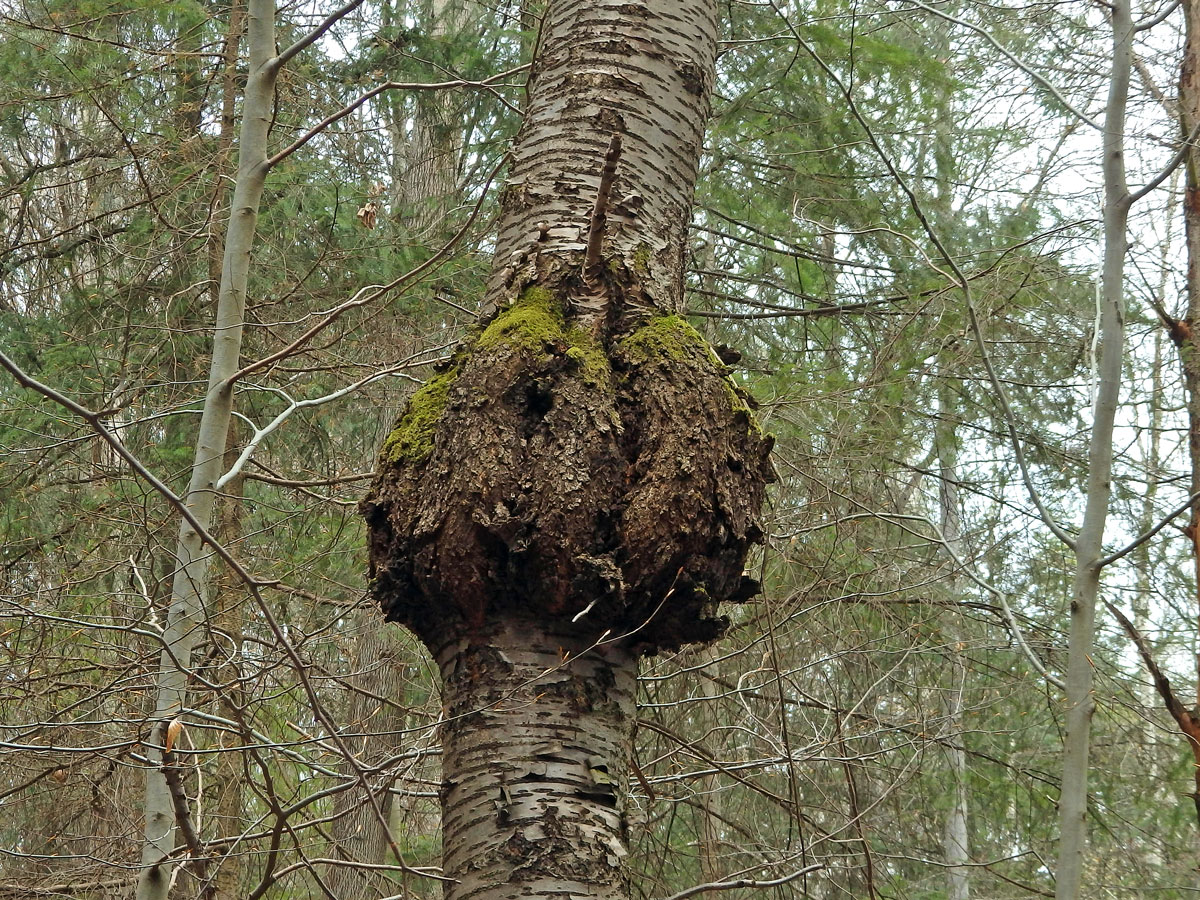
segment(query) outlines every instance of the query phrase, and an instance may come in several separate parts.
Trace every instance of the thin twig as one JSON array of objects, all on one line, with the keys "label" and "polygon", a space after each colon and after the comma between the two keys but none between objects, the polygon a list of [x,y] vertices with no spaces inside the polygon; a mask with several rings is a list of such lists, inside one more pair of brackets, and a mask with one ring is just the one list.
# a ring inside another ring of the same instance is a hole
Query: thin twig
[{"label": "thin twig", "polygon": [[341,119],[347,116],[375,97],[392,90],[424,91],[433,90],[448,90],[466,87],[486,87],[511,76],[527,70],[529,65],[525,64],[478,81],[459,79],[436,83],[406,82],[387,82],[364,93],[348,105],[328,116],[290,144],[269,158],[265,163],[270,169],[305,145],[310,140]]},{"label": "thin twig", "polygon": [[664,900],[681,900],[701,893],[748,888],[753,889],[761,889],[779,886],[789,883],[813,872],[825,868],[825,863],[816,863],[803,868],[778,879],[766,880],[740,879],[723,882],[713,882],[694,886],[673,894]]},{"label": "thin twig", "polygon": [[583,266],[584,279],[591,282],[601,262],[601,247],[606,220],[609,199],[622,149],[621,134],[613,132],[606,154],[598,190],[590,221],[587,246]]}]

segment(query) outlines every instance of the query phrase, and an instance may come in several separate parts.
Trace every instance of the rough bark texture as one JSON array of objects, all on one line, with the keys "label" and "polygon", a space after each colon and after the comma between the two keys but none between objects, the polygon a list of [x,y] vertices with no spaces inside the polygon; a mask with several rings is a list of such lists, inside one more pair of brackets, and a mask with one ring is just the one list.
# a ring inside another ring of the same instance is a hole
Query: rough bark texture
[{"label": "rough bark texture", "polygon": [[537,287],[499,317],[435,379],[415,395],[384,449],[380,477],[366,503],[374,590],[388,618],[408,625],[435,651],[448,637],[509,614],[597,623],[641,653],[715,639],[725,624],[716,614],[717,602],[745,600],[757,589],[742,573],[748,547],[759,539],[758,512],[769,471],[769,441],[759,434],[746,404],[698,333],[676,316],[652,318],[605,346],[565,322],[557,300]]},{"label": "rough bark texture", "polygon": [[531,80],[528,114],[514,147],[509,183],[503,195],[497,258],[484,306],[486,323],[410,402],[383,448],[377,480],[365,502],[373,591],[388,619],[408,625],[435,654],[445,681],[443,832],[447,898],[626,897],[624,805],[637,655],[717,638],[725,626],[716,604],[748,599],[758,586],[742,573],[747,551],[761,536],[759,512],[770,470],[770,440],[757,429],[747,401],[707,343],[681,318],[685,240],[716,50],[716,2],[558,0],[549,4]]},{"label": "rough bark texture", "polygon": [[[445,236],[447,211],[457,199],[458,148],[463,136],[455,133],[453,95],[448,92],[417,92],[409,141],[403,151],[409,165],[402,180],[406,227],[417,239],[442,240]],[[431,0],[420,5],[420,25],[434,41],[443,41],[466,21],[472,12],[465,3],[451,0]]]}]

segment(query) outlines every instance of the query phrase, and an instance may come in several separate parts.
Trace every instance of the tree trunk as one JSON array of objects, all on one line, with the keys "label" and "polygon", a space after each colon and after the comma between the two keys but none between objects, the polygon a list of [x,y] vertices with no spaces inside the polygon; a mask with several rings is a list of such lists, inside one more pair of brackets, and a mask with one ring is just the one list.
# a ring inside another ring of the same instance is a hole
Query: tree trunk
[{"label": "tree trunk", "polygon": [[[451,204],[457,200],[458,142],[452,137],[453,121],[453,98],[451,92],[419,93],[415,98],[416,108],[413,112],[411,135],[405,149],[408,165],[405,175],[403,193],[409,231],[417,239],[429,241],[441,240],[446,232],[446,218]],[[420,12],[425,31],[434,39],[445,41],[467,18],[465,4],[460,0],[430,0],[422,4]]]},{"label": "tree trunk", "polygon": [[[950,656],[949,683],[943,690],[944,706],[948,736],[944,750],[949,777],[950,804],[943,830],[943,855],[946,866],[947,900],[970,900],[967,761],[963,738],[965,727],[963,712],[963,693],[966,671],[960,642],[961,624],[957,610],[947,613],[954,618],[945,629]],[[939,392],[939,419],[935,432],[939,469],[939,502],[942,537],[960,559],[968,558],[963,546],[961,511],[958,488],[958,442],[955,426],[959,413],[953,392],[947,384]],[[965,580],[957,571],[950,579],[950,596],[957,600],[965,594]]]},{"label": "tree trunk", "polygon": [[[213,594],[209,604],[217,631],[229,636],[231,645],[220,644],[209,648],[214,657],[210,672],[223,687],[213,698],[217,714],[230,718],[231,710],[244,709],[246,701],[242,665],[244,607],[238,602],[245,596],[244,587],[231,571],[224,569],[213,580]],[[208,795],[206,802],[212,834],[221,838],[242,833],[245,822],[246,777],[241,736],[223,731],[219,735],[216,755],[207,781]],[[244,536],[244,476],[239,474],[228,483],[216,513],[215,536],[224,546],[231,546]],[[217,861],[209,884],[202,885],[204,900],[238,900],[242,896],[241,883],[245,860],[235,845],[231,851]],[[231,466],[239,454],[234,439],[236,429],[232,429],[225,462]]]},{"label": "tree trunk", "polygon": [[1077,900],[1081,895],[1087,834],[1086,814],[1091,721],[1094,710],[1092,653],[1095,634],[1095,611],[1101,575],[1102,544],[1111,492],[1114,422],[1119,395],[1124,354],[1124,270],[1130,197],[1126,183],[1123,153],[1125,116],[1131,69],[1134,30],[1129,0],[1117,0],[1112,4],[1113,60],[1104,125],[1102,172],[1104,180],[1103,230],[1104,242],[1099,320],[1101,354],[1090,438],[1084,519],[1075,544],[1076,570],[1070,620],[1066,682],[1066,733],[1059,809],[1060,841],[1056,880],[1056,900]]},{"label": "tree trunk", "polygon": [[[705,884],[726,880],[726,867],[722,859],[722,822],[723,810],[720,772],[714,772],[701,778],[698,785],[699,801],[698,849],[700,877]],[[706,698],[696,717],[701,724],[704,743],[714,758],[720,758],[717,741],[722,732],[721,699],[724,689],[717,683],[720,673],[720,657],[709,649],[702,654],[706,663],[697,671],[699,696]]]},{"label": "tree trunk", "polygon": [[445,890],[445,898],[560,897],[566,895],[623,900],[630,893],[625,872],[627,775],[635,716],[636,658],[619,645],[597,649],[590,631],[559,622],[508,616],[457,642],[447,643],[436,656],[444,683],[443,786],[444,871],[458,880]]},{"label": "tree trunk", "polygon": [[[1189,454],[1191,469],[1190,489],[1193,494],[1200,492],[1200,154],[1193,145],[1185,158],[1184,233],[1187,256],[1186,294],[1187,308],[1183,322],[1167,319],[1170,335],[1182,359],[1188,418]],[[1181,5],[1184,12],[1185,34],[1179,86],[1179,112],[1182,140],[1189,140],[1200,122],[1200,0],[1185,0]],[[1191,796],[1198,825],[1200,821],[1200,712],[1200,655],[1198,651],[1194,657],[1195,685],[1194,704],[1190,710],[1176,697],[1163,697],[1193,756],[1193,782]],[[1200,631],[1200,500],[1193,505],[1185,532],[1191,543],[1194,583],[1193,607]],[[1160,693],[1169,686],[1159,682]]]},{"label": "tree trunk", "polygon": [[[1182,346],[1189,426],[1189,449],[1191,465],[1191,492],[1200,494],[1200,153],[1193,144],[1185,161],[1186,181],[1184,209],[1185,239],[1187,250],[1187,281],[1186,346]],[[1200,123],[1200,0],[1184,0],[1185,38],[1183,64],[1181,68],[1179,101],[1183,139],[1187,141]],[[1192,543],[1196,594],[1193,607],[1200,631],[1200,500],[1193,507],[1187,531]],[[1185,729],[1186,739],[1195,758],[1192,798],[1200,825],[1200,714],[1191,716],[1192,731]],[[1200,651],[1195,657],[1195,709],[1200,710]]]},{"label": "tree trunk", "polygon": [[[349,701],[349,714],[343,720],[347,745],[357,755],[359,767],[374,768],[401,749],[401,745],[411,737],[404,732],[406,724],[402,692],[404,687],[403,668],[397,661],[397,635],[380,630],[377,612],[373,615],[367,610],[352,619],[362,631],[355,641],[353,667],[357,673],[350,678],[354,689]],[[396,862],[390,855],[388,836],[375,810],[357,784],[338,795],[334,807],[335,817],[331,825],[337,855],[350,861],[376,865]],[[330,890],[340,900],[366,900],[394,893],[390,874],[385,870],[347,865],[334,867],[327,877]],[[385,771],[381,780],[372,785],[381,811],[389,818],[397,799],[389,792],[395,775]],[[354,775],[354,768],[347,762],[338,768],[348,779]],[[394,702],[384,703],[377,698],[394,698]]]},{"label": "tree trunk", "polygon": [[[209,381],[197,438],[192,474],[186,497],[187,506],[199,523],[211,523],[216,495],[214,484],[221,473],[233,405],[234,386],[231,379],[239,364],[250,255],[266,171],[266,148],[276,70],[274,63],[274,4],[268,0],[251,0],[248,7],[249,76],[245,93],[237,175],[225,243]],[[170,791],[162,771],[162,748],[167,724],[184,711],[192,652],[203,623],[203,599],[208,592],[208,555],[198,532],[185,520],[180,524],[171,602],[159,667],[153,729],[147,743],[144,847],[136,900],[166,900],[174,858],[175,818]]]},{"label": "tree trunk", "polygon": [[446,897],[627,897],[625,807],[637,655],[715,638],[725,626],[715,604],[748,599],[758,587],[742,573],[746,552],[761,536],[758,515],[770,469],[770,441],[757,430],[744,397],[705,341],[681,317],[686,236],[716,50],[716,0],[556,0],[550,4],[532,74],[527,116],[513,148],[509,182],[502,197],[496,262],[483,305],[490,322],[411,400],[384,447],[375,484],[362,507],[368,523],[373,591],[389,619],[406,624],[425,642],[440,665],[446,698],[442,806]]}]

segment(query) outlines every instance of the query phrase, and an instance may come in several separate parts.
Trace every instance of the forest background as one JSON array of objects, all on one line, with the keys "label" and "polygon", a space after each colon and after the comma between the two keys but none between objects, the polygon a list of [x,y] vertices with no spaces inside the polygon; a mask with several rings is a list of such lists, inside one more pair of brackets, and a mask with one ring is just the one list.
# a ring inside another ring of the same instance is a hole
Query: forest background
[{"label": "forest background", "polygon": [[[776,439],[766,542],[751,564],[764,589],[717,644],[643,662],[632,796],[640,815],[630,837],[634,896],[673,899],[695,887],[820,898],[1195,897],[1200,826],[1200,606],[1194,505],[1200,490],[1200,380],[1191,335],[1200,333],[1200,221],[1196,3],[765,2],[721,4],[721,54],[689,243],[688,315],[756,399],[758,420]],[[403,402],[474,323],[491,262],[497,204],[543,4],[441,0],[279,4],[274,40],[285,61],[269,85],[255,80],[242,3],[77,0],[0,6],[0,528],[0,897],[128,897],[145,869],[146,770],[170,772],[178,897],[437,897],[440,697],[436,670],[415,638],[382,620],[366,594],[361,498]],[[261,203],[245,287],[245,329],[212,529],[226,558],[181,549],[179,498],[188,494],[212,358],[226,237],[246,109],[266,109]],[[179,654],[178,578],[198,565],[185,654]],[[164,685],[174,676],[186,711],[163,718]],[[1082,889],[1062,876],[1072,840],[1080,852]],[[1089,832],[1072,827],[1068,800],[1087,799]]]}]

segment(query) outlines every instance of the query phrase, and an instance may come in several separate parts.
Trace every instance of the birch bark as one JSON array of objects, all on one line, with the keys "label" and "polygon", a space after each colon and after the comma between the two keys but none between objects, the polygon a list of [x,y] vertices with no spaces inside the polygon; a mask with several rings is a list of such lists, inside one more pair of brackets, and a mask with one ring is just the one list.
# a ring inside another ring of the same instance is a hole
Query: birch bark
[{"label": "birch bark", "polygon": [[373,590],[388,618],[408,625],[439,661],[444,687],[442,818],[446,899],[626,898],[627,789],[637,656],[714,638],[725,628],[715,603],[748,599],[758,587],[743,575],[746,552],[761,536],[758,515],[769,470],[770,441],[754,426],[749,407],[712,350],[681,317],[686,237],[716,55],[716,0],[553,0],[548,4],[530,82],[527,115],[512,150],[509,180],[502,197],[496,260],[483,305],[487,325],[410,402],[384,447],[375,484],[362,506],[368,525]]}]

